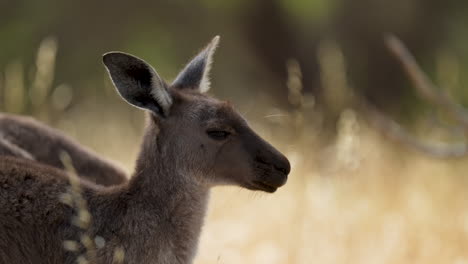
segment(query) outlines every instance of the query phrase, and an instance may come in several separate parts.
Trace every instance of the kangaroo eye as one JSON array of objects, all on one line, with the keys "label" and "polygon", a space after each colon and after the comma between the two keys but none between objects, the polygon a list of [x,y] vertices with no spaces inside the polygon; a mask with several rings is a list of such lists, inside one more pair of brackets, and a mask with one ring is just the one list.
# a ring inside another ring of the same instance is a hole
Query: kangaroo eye
[{"label": "kangaroo eye", "polygon": [[212,139],[219,140],[223,140],[227,139],[227,138],[231,133],[226,131],[216,130],[211,130],[207,131],[208,136],[212,138]]}]

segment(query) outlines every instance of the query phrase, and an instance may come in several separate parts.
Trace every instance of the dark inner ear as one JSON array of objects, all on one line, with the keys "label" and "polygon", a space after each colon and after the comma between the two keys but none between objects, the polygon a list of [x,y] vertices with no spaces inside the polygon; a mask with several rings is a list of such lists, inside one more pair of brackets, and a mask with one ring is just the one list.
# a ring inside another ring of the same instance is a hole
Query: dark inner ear
[{"label": "dark inner ear", "polygon": [[119,52],[108,52],[103,57],[103,61],[117,90],[124,100],[137,107],[149,110],[161,116],[166,117],[169,113],[169,109],[172,103],[171,97],[168,91],[167,86],[157,73],[149,64],[134,56]]},{"label": "dark inner ear", "polygon": [[126,70],[126,75],[131,76],[136,80],[138,80],[142,88],[147,89],[151,89],[151,80],[152,76],[149,70],[145,67],[133,67]]},{"label": "dark inner ear", "polygon": [[135,96],[135,100],[138,101],[137,106],[147,109],[162,116],[164,116],[164,114],[163,109],[158,105],[160,104],[155,103],[155,100],[147,96],[146,94],[139,93],[134,95]]},{"label": "dark inner ear", "polygon": [[142,67],[131,67],[125,70],[126,75],[132,77],[139,89],[132,90],[132,103],[142,108],[148,109],[160,115],[164,116],[164,112],[162,108],[155,100],[151,95],[152,83],[152,74],[146,66],[142,65]]},{"label": "dark inner ear", "polygon": [[157,113],[164,116],[163,109],[159,105],[152,97],[147,95],[151,94],[152,84],[152,75],[150,71],[149,71],[147,67],[133,67],[126,70],[126,74],[129,76],[132,76],[140,88],[133,96],[135,101],[140,107],[148,109]]}]

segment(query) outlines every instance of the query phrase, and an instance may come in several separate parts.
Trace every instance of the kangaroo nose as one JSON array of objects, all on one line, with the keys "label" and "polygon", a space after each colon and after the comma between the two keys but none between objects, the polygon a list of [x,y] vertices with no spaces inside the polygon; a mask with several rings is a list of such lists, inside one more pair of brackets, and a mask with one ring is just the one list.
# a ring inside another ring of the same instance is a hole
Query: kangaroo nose
[{"label": "kangaroo nose", "polygon": [[282,157],[281,161],[277,162],[279,163],[274,164],[274,168],[279,171],[287,175],[290,173],[291,168],[289,160],[285,157]]}]

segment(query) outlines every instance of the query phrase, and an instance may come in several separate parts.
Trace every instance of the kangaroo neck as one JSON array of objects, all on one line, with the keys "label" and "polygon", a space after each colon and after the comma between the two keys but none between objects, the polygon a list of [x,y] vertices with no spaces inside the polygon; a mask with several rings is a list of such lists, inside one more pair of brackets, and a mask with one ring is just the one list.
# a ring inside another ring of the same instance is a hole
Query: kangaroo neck
[{"label": "kangaroo neck", "polygon": [[[136,256],[160,256],[164,255],[168,263],[191,263],[196,251],[200,234],[204,219],[209,195],[208,187],[200,185],[189,175],[184,175],[176,169],[169,166],[174,163],[170,155],[165,155],[158,144],[155,133],[156,129],[147,129],[138,160],[135,172],[133,176],[125,189],[125,197],[122,202],[126,205],[128,212],[122,220],[127,222],[122,225],[130,229],[123,232],[128,233],[141,233],[137,239],[142,239],[141,243],[133,243],[137,245],[147,245],[137,249],[128,244]],[[146,263],[143,258],[140,263]]]},{"label": "kangaroo neck", "polygon": [[135,171],[128,185],[128,190],[149,201],[162,201],[166,199],[171,200],[174,196],[176,197],[180,194],[189,194],[195,196],[201,196],[208,192],[208,187],[204,184],[200,183],[194,175],[190,175],[189,171],[183,169],[184,161],[178,161],[179,154],[173,152],[173,146],[167,146],[168,144],[164,139],[160,139],[161,136],[159,130],[154,122],[150,122],[146,129],[139,155],[137,159]]}]

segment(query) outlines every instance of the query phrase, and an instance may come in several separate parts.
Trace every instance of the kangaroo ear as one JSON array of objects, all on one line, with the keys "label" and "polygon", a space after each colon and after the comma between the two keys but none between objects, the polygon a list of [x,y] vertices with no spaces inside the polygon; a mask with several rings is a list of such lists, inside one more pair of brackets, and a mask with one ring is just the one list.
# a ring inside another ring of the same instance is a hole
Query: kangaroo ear
[{"label": "kangaroo ear", "polygon": [[143,60],[131,55],[120,52],[110,52],[103,55],[103,62],[106,67],[115,87],[122,98],[130,104],[139,108],[149,110],[161,116],[166,117],[169,115],[169,110],[172,103],[172,99],[168,91],[165,83],[151,66]]},{"label": "kangaroo ear", "polygon": [[200,52],[196,57],[192,59],[178,75],[175,80],[172,84],[173,87],[179,89],[193,89],[197,90],[202,93],[207,92],[210,88],[209,72],[210,72],[213,55],[218,45],[220,37],[216,36],[208,45],[205,49]]}]

